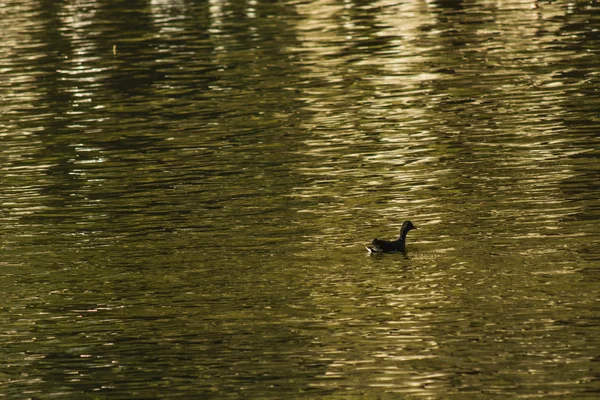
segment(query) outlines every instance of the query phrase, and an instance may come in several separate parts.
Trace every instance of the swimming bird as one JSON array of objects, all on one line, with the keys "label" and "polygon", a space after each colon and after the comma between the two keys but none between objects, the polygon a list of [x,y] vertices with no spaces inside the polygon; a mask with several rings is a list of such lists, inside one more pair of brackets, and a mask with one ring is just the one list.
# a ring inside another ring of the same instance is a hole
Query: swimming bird
[{"label": "swimming bird", "polygon": [[406,237],[409,231],[413,229],[417,229],[411,221],[405,221],[402,226],[400,232],[398,239],[394,241],[390,241],[382,240],[375,238],[372,242],[372,246],[366,246],[367,249],[370,254],[386,253],[405,252]]}]

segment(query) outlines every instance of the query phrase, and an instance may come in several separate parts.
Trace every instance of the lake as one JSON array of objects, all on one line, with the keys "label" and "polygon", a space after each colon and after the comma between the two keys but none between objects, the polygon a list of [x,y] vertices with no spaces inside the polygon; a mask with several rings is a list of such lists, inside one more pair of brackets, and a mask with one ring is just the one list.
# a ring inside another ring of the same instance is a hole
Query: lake
[{"label": "lake", "polygon": [[[0,216],[1,222],[0,397],[15,399],[313,399],[503,399],[508,398],[591,399],[600,397],[600,5],[594,1],[354,1],[166,0],[111,2],[89,0],[42,2],[23,0],[0,5],[3,39],[0,45]],[[395,239],[405,219],[419,227],[408,235],[407,253],[369,256],[365,248],[374,238]]]}]

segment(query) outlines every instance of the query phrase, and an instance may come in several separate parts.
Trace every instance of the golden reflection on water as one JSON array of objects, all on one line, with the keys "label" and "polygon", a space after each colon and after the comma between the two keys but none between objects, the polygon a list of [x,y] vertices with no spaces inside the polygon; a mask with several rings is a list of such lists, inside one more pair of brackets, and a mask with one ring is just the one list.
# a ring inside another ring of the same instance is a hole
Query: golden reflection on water
[{"label": "golden reflection on water", "polygon": [[347,271],[343,275],[329,274],[318,277],[321,283],[310,295],[315,308],[313,324],[328,330],[330,335],[320,335],[315,358],[328,362],[328,368],[323,372],[322,380],[311,384],[316,387],[326,388],[350,385],[354,387],[384,388],[388,391],[394,392],[427,394],[432,395],[442,388],[445,374],[419,371],[410,366],[416,363],[436,363],[440,346],[432,330],[438,318],[435,310],[451,302],[439,287],[446,274],[432,271],[412,276],[411,271],[399,272],[388,269],[385,262],[376,260],[370,268],[380,268],[379,277],[366,267],[364,271]]},{"label": "golden reflection on water", "polygon": [[[372,13],[383,50],[360,55],[360,48],[346,57],[348,44],[365,40],[358,25],[344,23],[353,10],[337,3],[320,2],[298,7],[302,48],[290,49],[299,53],[306,79],[321,79],[329,84],[317,89],[302,90],[306,110],[314,112],[302,125],[312,133],[301,152],[319,159],[319,166],[301,168],[301,172],[313,178],[312,185],[295,188],[299,197],[329,197],[331,206],[321,204],[311,212],[326,215],[334,210],[345,209],[348,217],[365,221],[367,213],[352,197],[380,191],[392,192],[394,197],[371,211],[377,220],[409,218],[417,214],[440,222],[451,218],[465,202],[447,190],[454,181],[464,187],[465,199],[485,199],[469,209],[472,218],[498,222],[511,219],[519,222],[517,237],[529,237],[529,229],[540,229],[537,223],[530,223],[541,207],[545,208],[543,229],[552,230],[557,223],[581,211],[579,206],[564,207],[568,201],[556,187],[577,175],[569,165],[570,155],[588,153],[587,148],[571,149],[577,139],[563,136],[568,130],[562,123],[570,111],[561,107],[573,86],[538,84],[540,80],[556,78],[556,73],[534,74],[528,80],[529,63],[534,65],[556,63],[573,55],[544,49],[552,43],[532,44],[531,38],[544,29],[554,31],[561,26],[550,17],[558,14],[558,8],[551,5],[540,10],[525,1],[502,7],[493,1],[478,5],[483,11],[480,20],[474,19],[474,28],[448,25],[453,37],[471,35],[482,38],[482,50],[457,49],[456,60],[441,60],[449,53],[439,47],[439,41],[445,41],[449,32],[428,29],[437,22],[435,9],[421,4],[380,4],[382,12]],[[468,69],[480,69],[478,82],[465,82]],[[502,36],[503,47],[487,46],[486,39]],[[455,63],[452,74],[437,73],[438,65],[447,65]],[[449,94],[436,94],[437,82],[452,89]],[[475,113],[483,115],[460,127],[461,120]],[[511,28],[523,23],[528,27],[524,31]],[[493,154],[496,160],[489,162],[485,158]],[[492,214],[478,207],[493,208]],[[432,72],[422,71],[425,64]]]},{"label": "golden reflection on water", "polygon": [[[192,3],[154,0],[148,6],[115,12],[95,1],[4,7],[2,57],[2,164],[3,280],[7,293],[1,342],[11,361],[4,371],[14,394],[63,391],[155,395],[289,396],[290,391],[326,396],[399,394],[433,398],[446,395],[535,396],[561,390],[569,396],[592,390],[593,352],[597,347],[595,316],[596,213],[597,39],[584,22],[595,15],[578,16],[578,4],[489,1],[470,3],[380,1],[370,4],[328,1],[290,3],[213,1]],[[404,219],[412,219],[420,228],[409,235],[408,254],[368,258],[364,246],[374,237],[393,238]],[[55,382],[59,370],[77,379]],[[23,379],[23,371],[42,378]]]}]

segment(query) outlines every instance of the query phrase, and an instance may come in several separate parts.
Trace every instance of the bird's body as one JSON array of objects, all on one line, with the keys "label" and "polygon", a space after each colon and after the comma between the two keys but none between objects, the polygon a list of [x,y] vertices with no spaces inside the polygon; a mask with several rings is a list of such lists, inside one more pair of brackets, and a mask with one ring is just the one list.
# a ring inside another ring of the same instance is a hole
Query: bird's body
[{"label": "bird's body", "polygon": [[406,252],[406,237],[409,231],[413,229],[417,229],[412,223],[411,221],[405,221],[402,226],[400,232],[398,239],[391,241],[381,240],[376,238],[372,241],[372,245],[366,247],[370,254],[385,253]]}]

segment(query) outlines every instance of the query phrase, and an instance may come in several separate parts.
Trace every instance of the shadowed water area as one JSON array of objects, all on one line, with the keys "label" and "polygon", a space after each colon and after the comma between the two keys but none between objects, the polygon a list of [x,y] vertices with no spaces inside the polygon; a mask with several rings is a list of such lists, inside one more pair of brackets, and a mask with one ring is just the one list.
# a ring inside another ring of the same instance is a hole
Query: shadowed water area
[{"label": "shadowed water area", "polygon": [[[600,167],[600,5],[595,1],[259,1],[21,1],[0,3],[0,145],[0,397],[14,399],[285,399],[491,399],[524,398],[591,399],[600,397]],[[419,227],[408,235],[407,253],[368,257],[365,247],[374,238],[395,239],[404,219]]]}]

